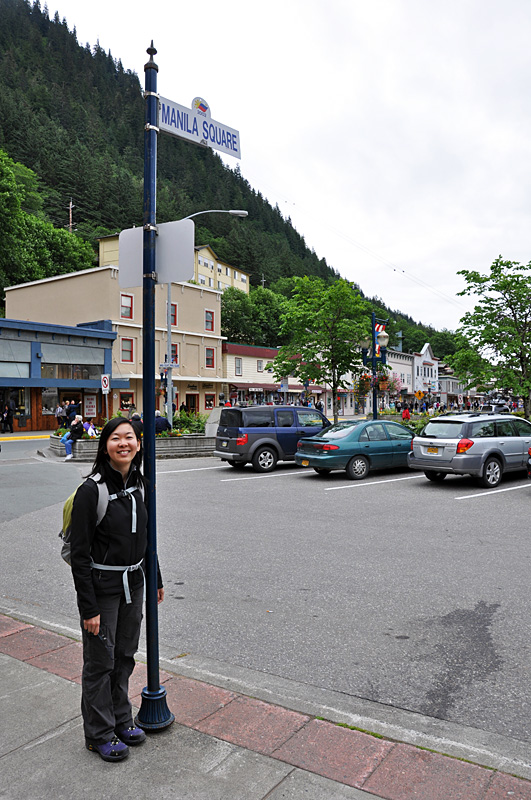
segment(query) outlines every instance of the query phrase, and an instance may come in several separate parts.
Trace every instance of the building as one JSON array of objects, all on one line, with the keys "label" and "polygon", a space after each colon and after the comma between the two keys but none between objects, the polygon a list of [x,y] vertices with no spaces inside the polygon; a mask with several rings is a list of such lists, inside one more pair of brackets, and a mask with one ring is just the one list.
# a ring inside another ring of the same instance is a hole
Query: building
[{"label": "building", "polygon": [[[222,345],[223,358],[224,392],[226,398],[230,399],[232,403],[239,402],[248,402],[252,404],[274,403],[279,401],[298,404],[305,389],[304,385],[291,378],[284,382],[277,381],[273,374],[273,370],[266,366],[278,355],[278,349],[242,344],[232,343],[224,341]],[[318,401],[325,390],[324,387],[310,384],[308,390],[314,402]]]},{"label": "building", "polygon": [[[102,322],[98,328],[71,326],[14,319],[0,319],[0,401],[2,409],[7,402],[14,410],[14,430],[53,430],[58,426],[54,413],[57,404],[72,400],[81,403],[81,411],[86,418],[95,418],[99,421],[106,413],[105,402],[101,392],[101,374],[111,374],[112,364],[112,348],[117,336],[109,321]],[[114,380],[115,392],[126,388],[128,381]]]},{"label": "building", "polygon": [[230,287],[237,288],[249,295],[249,274],[233,267],[220,260],[209,245],[195,246],[194,255],[194,281],[198,284],[223,291]]},{"label": "building", "polygon": [[[88,324],[90,328],[99,324],[93,320],[109,320],[115,339],[112,352],[112,369],[106,370],[111,374],[110,413],[117,411],[142,410],[142,289],[138,287],[125,290],[119,287],[117,266],[102,266],[6,288],[6,313],[11,317],[51,324],[59,322],[64,325]],[[207,412],[216,405],[216,396],[223,381],[222,368],[220,305],[221,292],[183,282],[171,285],[171,341],[168,355],[167,328],[167,285],[157,285],[155,289],[155,361],[157,365],[167,363],[168,356],[175,365],[172,369],[176,406],[184,402],[191,411]],[[165,374],[161,368],[156,375],[156,407],[163,411],[164,399],[161,377]]]},{"label": "building", "polygon": [[[190,280],[201,286],[222,291],[229,287],[237,288],[248,294],[250,279],[249,274],[233,267],[225,262],[220,260],[209,245],[201,245],[194,248],[194,274],[190,276]],[[99,239],[99,266],[119,266],[119,235],[111,235]]]}]

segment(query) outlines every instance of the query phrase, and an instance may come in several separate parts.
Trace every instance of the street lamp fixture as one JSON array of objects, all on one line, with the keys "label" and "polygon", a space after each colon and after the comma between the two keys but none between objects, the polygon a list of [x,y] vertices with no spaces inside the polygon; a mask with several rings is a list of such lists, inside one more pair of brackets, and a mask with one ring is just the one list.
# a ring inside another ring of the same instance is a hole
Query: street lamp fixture
[{"label": "street lamp fixture", "polygon": [[[376,331],[376,322],[386,324],[388,320],[377,319],[372,311],[371,320],[371,337],[361,341],[362,358],[364,366],[371,362],[373,381],[373,418],[375,421],[378,417],[378,402],[376,381],[377,369],[377,365],[386,365],[386,351],[389,340],[389,335],[383,330]],[[380,346],[380,355],[377,355],[377,347]],[[369,347],[371,350],[371,356],[369,356]]]}]

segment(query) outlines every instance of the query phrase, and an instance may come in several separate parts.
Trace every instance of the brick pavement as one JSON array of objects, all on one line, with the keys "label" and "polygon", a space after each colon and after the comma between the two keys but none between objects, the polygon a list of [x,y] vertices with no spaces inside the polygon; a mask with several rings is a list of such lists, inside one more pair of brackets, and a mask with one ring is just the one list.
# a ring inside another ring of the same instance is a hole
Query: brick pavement
[{"label": "brick pavement", "polygon": [[[201,682],[160,671],[160,681],[166,688],[168,705],[179,724],[365,792],[389,800],[531,800],[531,782],[463,761],[338,725]],[[80,643],[61,635],[0,615],[0,652],[71,681],[80,683],[82,652]],[[147,681],[145,665],[138,663],[131,680],[130,692],[133,702],[139,703],[141,692]]]}]

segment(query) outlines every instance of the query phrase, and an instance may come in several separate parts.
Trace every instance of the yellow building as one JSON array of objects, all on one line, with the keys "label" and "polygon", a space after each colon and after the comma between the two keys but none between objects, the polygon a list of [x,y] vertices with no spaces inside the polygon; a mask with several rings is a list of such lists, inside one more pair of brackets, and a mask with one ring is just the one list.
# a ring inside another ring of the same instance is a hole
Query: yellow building
[{"label": "yellow building", "polygon": [[[196,283],[207,288],[223,291],[230,286],[241,290],[249,294],[249,274],[233,267],[225,262],[220,260],[209,245],[201,245],[194,248],[194,274],[189,278]],[[99,266],[119,266],[119,238],[116,234],[99,239]]]}]

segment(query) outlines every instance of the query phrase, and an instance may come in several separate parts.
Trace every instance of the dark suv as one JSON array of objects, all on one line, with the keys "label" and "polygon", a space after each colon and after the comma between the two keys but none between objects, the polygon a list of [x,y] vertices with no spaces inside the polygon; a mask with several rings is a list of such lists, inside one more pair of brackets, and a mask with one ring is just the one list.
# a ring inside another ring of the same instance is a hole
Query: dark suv
[{"label": "dark suv", "polygon": [[257,472],[269,472],[274,469],[278,460],[294,460],[298,439],[316,434],[331,423],[319,410],[304,407],[282,406],[256,406],[222,408],[216,439],[215,455],[226,461],[236,468],[243,468],[249,461]]}]

